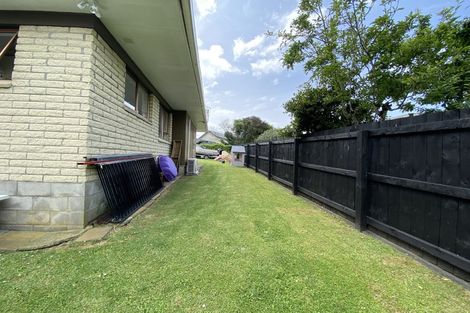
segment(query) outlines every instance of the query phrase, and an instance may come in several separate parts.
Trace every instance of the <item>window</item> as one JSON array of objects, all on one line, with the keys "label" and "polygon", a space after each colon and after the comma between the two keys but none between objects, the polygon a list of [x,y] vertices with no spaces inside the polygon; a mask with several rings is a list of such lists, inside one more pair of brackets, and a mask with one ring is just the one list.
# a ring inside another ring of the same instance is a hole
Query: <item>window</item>
[{"label": "window", "polygon": [[0,29],[0,80],[11,80],[13,70],[14,62],[15,50],[18,30],[14,29]]},{"label": "window", "polygon": [[136,111],[139,114],[143,116],[148,118],[149,110],[149,95],[147,89],[143,85],[138,82],[136,78],[129,73],[126,73],[125,86],[125,91],[124,104],[129,108]]},{"label": "window", "polygon": [[170,141],[171,128],[170,127],[170,112],[166,111],[164,107],[160,105],[160,115],[159,132],[160,138],[161,138],[167,141]]}]

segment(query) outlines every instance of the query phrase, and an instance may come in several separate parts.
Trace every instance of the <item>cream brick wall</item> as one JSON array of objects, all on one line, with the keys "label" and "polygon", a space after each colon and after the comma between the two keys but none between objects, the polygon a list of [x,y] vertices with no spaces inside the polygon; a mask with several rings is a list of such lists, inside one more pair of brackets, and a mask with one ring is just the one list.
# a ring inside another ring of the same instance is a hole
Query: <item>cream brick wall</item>
[{"label": "cream brick wall", "polygon": [[85,171],[79,169],[76,163],[86,152],[88,115],[91,69],[91,50],[94,36],[91,29],[62,27],[21,26],[19,30],[12,81],[12,86],[8,88],[0,88],[0,158],[0,180],[48,182],[78,182],[80,177],[85,177]]},{"label": "cream brick wall", "polygon": [[[115,154],[145,152],[156,154],[170,154],[170,143],[159,139],[159,115],[160,105],[156,96],[150,95],[149,117],[145,118],[127,108],[124,104],[126,65],[98,34],[93,31],[90,105],[89,133],[86,151],[90,154]],[[88,171],[88,180],[96,179],[95,171]]]},{"label": "cream brick wall", "polygon": [[94,30],[83,28],[32,26],[21,26],[19,30],[11,88],[0,88],[0,180],[56,182],[83,182],[97,179],[95,171],[76,164],[87,155],[141,152],[159,154],[169,154],[170,144],[158,138],[159,104],[156,97],[150,96],[150,117],[146,119],[128,109],[124,105],[125,64]]}]

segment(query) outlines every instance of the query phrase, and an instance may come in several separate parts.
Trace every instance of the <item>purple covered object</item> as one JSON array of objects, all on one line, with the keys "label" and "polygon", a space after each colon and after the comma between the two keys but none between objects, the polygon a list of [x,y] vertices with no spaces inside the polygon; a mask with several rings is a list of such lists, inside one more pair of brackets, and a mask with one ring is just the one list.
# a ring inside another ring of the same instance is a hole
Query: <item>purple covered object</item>
[{"label": "purple covered object", "polygon": [[168,156],[159,156],[158,160],[160,168],[165,178],[169,181],[171,181],[176,178],[177,174],[177,169],[172,159]]}]

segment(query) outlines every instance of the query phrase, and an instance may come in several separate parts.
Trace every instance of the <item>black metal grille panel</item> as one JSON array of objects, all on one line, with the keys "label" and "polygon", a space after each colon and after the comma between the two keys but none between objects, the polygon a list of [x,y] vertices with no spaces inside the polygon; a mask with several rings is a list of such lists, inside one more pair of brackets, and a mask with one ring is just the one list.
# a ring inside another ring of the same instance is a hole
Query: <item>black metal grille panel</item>
[{"label": "black metal grille panel", "polygon": [[111,209],[112,222],[118,223],[124,220],[154,196],[163,186],[157,164],[156,163],[154,157],[147,157],[136,159],[128,159],[112,161],[107,161],[95,164],[97,169],[98,174],[105,193],[106,198]]}]

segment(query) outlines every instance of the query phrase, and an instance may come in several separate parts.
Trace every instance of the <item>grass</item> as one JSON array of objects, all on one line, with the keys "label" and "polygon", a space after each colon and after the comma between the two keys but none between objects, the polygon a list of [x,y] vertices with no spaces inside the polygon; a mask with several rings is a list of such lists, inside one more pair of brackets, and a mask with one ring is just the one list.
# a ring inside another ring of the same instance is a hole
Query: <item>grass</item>
[{"label": "grass", "polygon": [[368,235],[360,233],[340,218],[319,209],[313,204],[301,198],[292,196],[286,189],[247,169],[235,168],[212,161],[203,161],[204,168],[200,176],[183,178],[148,210],[102,243],[93,245],[75,245],[42,251],[0,254],[0,311],[11,312],[282,312],[470,312],[470,292],[425,267],[388,245]]}]

